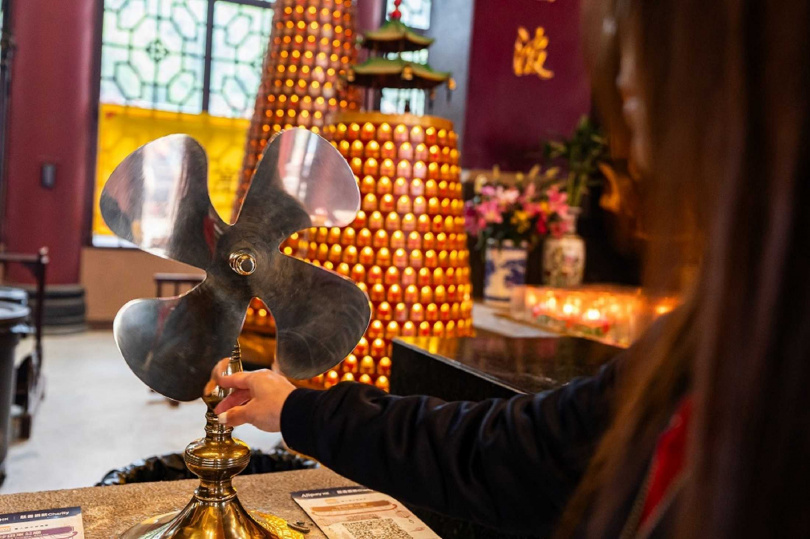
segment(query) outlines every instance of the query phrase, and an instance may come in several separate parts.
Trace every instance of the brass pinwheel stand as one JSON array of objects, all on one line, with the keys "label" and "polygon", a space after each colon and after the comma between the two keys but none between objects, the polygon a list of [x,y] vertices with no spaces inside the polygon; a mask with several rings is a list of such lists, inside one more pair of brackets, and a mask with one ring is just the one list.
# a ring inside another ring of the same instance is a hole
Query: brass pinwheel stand
[{"label": "brass pinwheel stand", "polygon": [[[207,406],[205,437],[190,444],[185,450],[184,461],[191,472],[200,477],[200,483],[188,505],[179,512],[156,516],[136,525],[121,536],[126,539],[187,538],[223,539],[250,538],[300,539],[305,536],[287,525],[285,520],[269,514],[248,511],[241,505],[231,480],[246,468],[250,459],[250,449],[245,443],[232,437],[232,429],[219,424],[213,409],[231,392],[217,387],[213,392],[203,398]],[[228,368],[229,374],[242,371],[240,348],[236,344]]]}]

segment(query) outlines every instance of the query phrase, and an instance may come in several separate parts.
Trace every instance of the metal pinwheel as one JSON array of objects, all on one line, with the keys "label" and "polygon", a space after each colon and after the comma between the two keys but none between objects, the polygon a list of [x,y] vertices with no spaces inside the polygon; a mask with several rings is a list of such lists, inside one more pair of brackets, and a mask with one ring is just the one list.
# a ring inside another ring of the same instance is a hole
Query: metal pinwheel
[{"label": "metal pinwheel", "polygon": [[244,201],[237,221],[231,226],[220,219],[210,201],[207,188],[207,160],[204,150],[192,137],[174,134],[154,141],[133,152],[114,170],[100,197],[102,217],[116,235],[153,254],[206,270],[204,282],[178,297],[131,300],[118,312],[113,326],[116,342],[129,367],[146,385],[169,398],[185,401],[200,397],[215,362],[229,355],[239,335],[250,300],[258,296],[275,316],[277,330],[277,360],[283,373],[303,380],[328,370],[350,353],[363,334],[371,318],[368,298],[354,283],[337,274],[283,254],[279,245],[292,234],[312,226],[341,227],[352,223],[360,204],[360,195],[351,169],[336,149],[319,136],[301,128],[281,132],[268,145]]}]

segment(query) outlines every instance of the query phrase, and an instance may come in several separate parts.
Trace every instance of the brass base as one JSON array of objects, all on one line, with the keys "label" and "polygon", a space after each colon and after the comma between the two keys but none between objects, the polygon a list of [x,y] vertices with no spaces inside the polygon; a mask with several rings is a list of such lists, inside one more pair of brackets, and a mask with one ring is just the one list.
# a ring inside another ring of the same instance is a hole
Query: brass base
[{"label": "brass base", "polygon": [[[183,516],[189,516],[188,507],[182,511],[164,514],[150,518],[132,527],[121,535],[121,539],[153,539],[171,537],[186,537],[191,538],[206,537],[277,537],[281,539],[303,539],[304,535],[288,527],[287,522],[282,518],[269,514],[253,511],[237,520],[240,527],[228,527],[225,517],[219,520],[220,526],[211,527],[207,525],[202,528],[193,526],[191,522],[185,522],[190,526],[180,527],[186,520]],[[262,530],[256,530],[255,526],[244,526],[245,519],[250,520],[255,525],[259,526]],[[254,529],[259,534],[253,534]]]},{"label": "brass base", "polygon": [[[250,459],[250,450],[246,444],[232,437],[232,429],[219,424],[214,409],[228,394],[220,388],[212,388],[203,398],[208,408],[206,415],[205,437],[190,444],[185,451],[184,458],[187,468],[200,478],[200,483],[194,493],[194,497],[183,510],[150,518],[124,532],[121,537],[131,539],[169,539],[248,539],[261,538],[284,539],[303,539],[304,535],[289,527],[283,519],[267,514],[255,512],[248,513],[241,504],[232,483],[232,479],[246,467]],[[237,344],[228,367],[229,373],[242,371],[239,348]]]}]

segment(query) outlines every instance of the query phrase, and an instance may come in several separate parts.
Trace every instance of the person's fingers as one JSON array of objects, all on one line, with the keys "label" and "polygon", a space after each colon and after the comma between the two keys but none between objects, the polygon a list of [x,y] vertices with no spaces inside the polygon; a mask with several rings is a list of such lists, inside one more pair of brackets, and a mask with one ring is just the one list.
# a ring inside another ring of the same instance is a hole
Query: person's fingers
[{"label": "person's fingers", "polygon": [[244,404],[251,398],[250,390],[244,389],[237,389],[218,404],[214,411],[218,415],[227,411],[233,407]]},{"label": "person's fingers", "polygon": [[216,379],[217,383],[221,388],[250,389],[252,381],[252,376],[256,373],[241,372],[226,376],[221,375]]},{"label": "person's fingers", "polygon": [[222,425],[229,427],[234,427],[242,425],[249,422],[248,415],[245,404],[241,406],[235,406],[225,412],[218,414],[218,422]]}]

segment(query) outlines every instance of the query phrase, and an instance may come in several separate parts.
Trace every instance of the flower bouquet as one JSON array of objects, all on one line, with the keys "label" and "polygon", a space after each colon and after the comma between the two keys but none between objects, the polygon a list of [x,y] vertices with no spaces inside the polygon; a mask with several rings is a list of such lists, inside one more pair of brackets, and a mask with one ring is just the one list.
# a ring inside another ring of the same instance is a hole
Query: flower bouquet
[{"label": "flower bouquet", "polygon": [[550,169],[541,175],[537,165],[527,176],[517,175],[514,184],[501,183],[497,167],[493,173],[493,181],[485,177],[476,183],[476,196],[465,205],[465,222],[468,235],[478,238],[478,247],[486,259],[484,300],[488,303],[503,306],[508,305],[513,287],[525,284],[527,254],[547,235],[563,237],[571,226],[570,209],[567,203],[567,194],[560,191],[556,169]]},{"label": "flower bouquet", "polygon": [[547,235],[561,237],[569,231],[571,219],[571,209],[567,202],[568,194],[560,191],[560,184],[556,181],[558,169],[550,169],[540,176],[540,167],[536,166],[526,177],[519,173],[513,186],[498,182],[499,172],[496,168],[493,174],[494,181],[489,182],[486,177],[476,184],[476,196],[465,204],[465,222],[467,233],[472,237],[478,238],[478,247],[482,248],[493,240],[499,246],[503,246],[503,241],[509,241],[513,245],[526,245],[533,248]]}]

